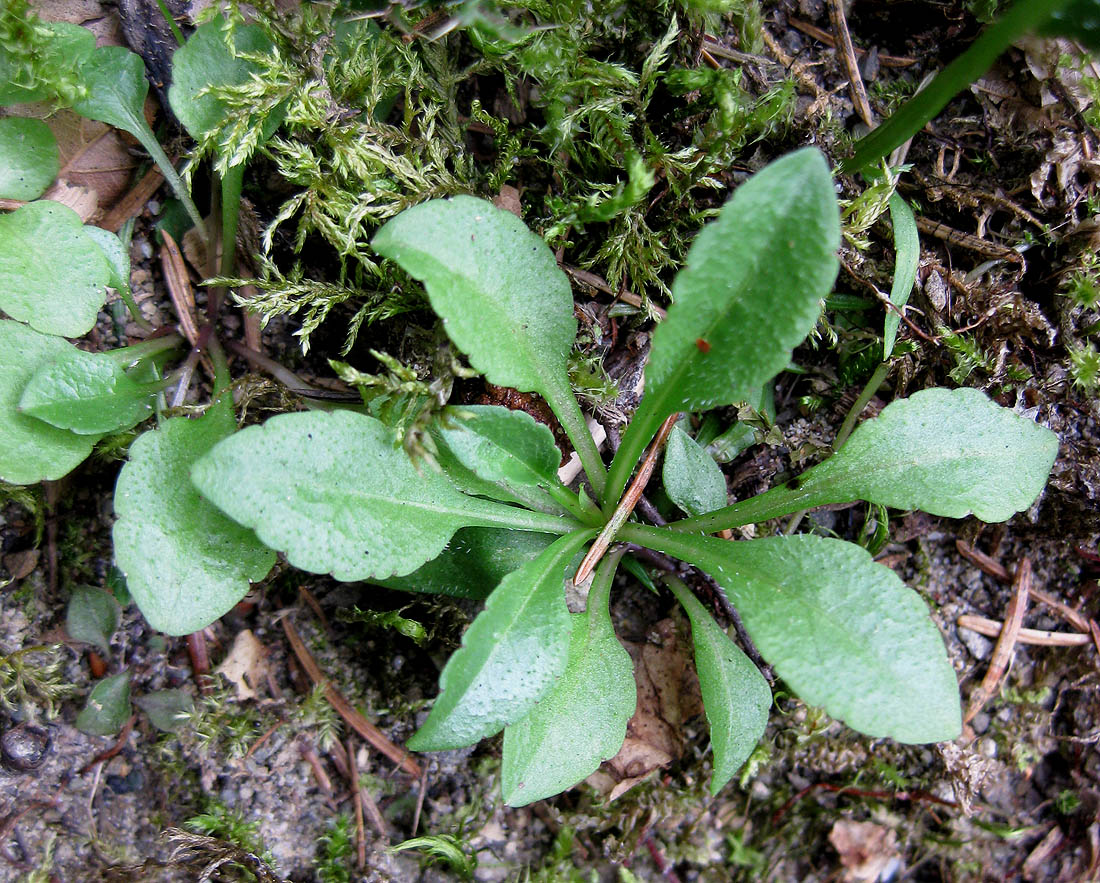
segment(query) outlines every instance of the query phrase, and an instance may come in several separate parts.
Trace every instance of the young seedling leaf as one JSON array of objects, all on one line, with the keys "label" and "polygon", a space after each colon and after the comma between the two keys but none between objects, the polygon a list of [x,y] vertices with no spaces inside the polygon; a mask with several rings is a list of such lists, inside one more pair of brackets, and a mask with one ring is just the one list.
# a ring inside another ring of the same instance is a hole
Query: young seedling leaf
[{"label": "young seedling leaf", "polygon": [[74,348],[36,372],[27,384],[19,401],[19,411],[61,429],[66,429],[81,435],[101,435],[130,428],[153,414],[156,393],[164,387],[163,383],[140,384],[131,379],[114,359],[104,353],[89,353]]},{"label": "young seedling leaf", "polygon": [[97,49],[83,61],[80,67],[80,74],[86,88],[85,97],[73,105],[73,110],[82,116],[103,122],[128,132],[141,140],[148,127],[143,114],[144,101],[149,87],[141,57],[121,46],[104,46]]},{"label": "young seedling leaf", "polygon": [[559,538],[539,556],[505,577],[489,597],[485,607],[463,636],[462,646],[450,657],[440,677],[440,693],[426,721],[407,743],[411,751],[437,751],[472,745],[524,717],[563,673],[570,647],[570,615],[565,604],[564,587],[566,571],[583,545],[595,536],[596,531],[581,531]]},{"label": "young seedling leaf", "polygon": [[175,732],[184,724],[194,709],[194,701],[187,691],[180,689],[166,689],[135,697],[133,701],[149,718],[154,727],[163,732]]},{"label": "young seedling leaf", "polygon": [[554,537],[543,533],[495,528],[470,527],[458,529],[441,554],[406,576],[371,581],[396,590],[484,600],[507,575],[539,555],[554,541]]},{"label": "young seedling leaf", "polygon": [[130,291],[130,275],[131,265],[129,253],[117,235],[107,230],[91,225],[86,225],[84,229],[86,234],[100,247],[109,264],[111,272],[108,285],[117,291],[127,295]]},{"label": "young seedling leaf", "polygon": [[827,295],[837,272],[840,235],[839,209],[828,166],[819,150],[807,147],[773,162],[742,184],[714,220],[699,232],[673,285],[674,305],[653,334],[653,346],[645,374],[646,393],[612,465],[605,503],[618,498],[643,449],[666,417],[677,411],[696,411],[745,400],[789,363],[792,350],[812,329],[820,313],[820,300]]},{"label": "young seedling leaf", "polygon": [[95,50],[95,36],[87,29],[68,22],[37,22],[36,27],[49,35],[32,70],[25,67],[17,57],[4,46],[0,46],[0,106],[41,101],[55,96],[57,84],[64,84],[65,90],[77,88],[79,65]]},{"label": "young seedling leaf", "polygon": [[547,245],[515,216],[473,196],[459,196],[444,200],[432,200],[413,207],[387,222],[373,238],[372,247],[380,254],[394,260],[413,277],[423,282],[434,311],[439,315],[450,338],[469,358],[472,365],[495,384],[539,393],[548,401],[582,458],[590,479],[602,486],[604,470],[569,385],[566,363],[576,334],[571,286]]},{"label": "young seedling leaf", "polygon": [[[215,131],[229,119],[240,116],[241,112],[230,107],[224,99],[215,94],[217,89],[238,87],[261,75],[263,68],[258,62],[245,56],[275,56],[276,48],[262,28],[256,25],[235,24],[230,30],[225,19],[220,17],[200,25],[173,55],[173,81],[169,91],[169,100],[173,111],[190,134],[198,141]],[[268,140],[281,124],[284,115],[282,109],[251,117],[246,126],[259,132],[252,144],[258,146]],[[234,166],[246,160],[247,156],[225,157],[229,166]]]},{"label": "young seedling leaf", "polygon": [[720,468],[713,458],[677,425],[670,434],[664,455],[663,472],[663,485],[669,497],[681,509],[690,515],[700,514],[724,507],[728,500],[725,478]]},{"label": "young seedling leaf", "polygon": [[48,126],[40,120],[16,117],[0,118],[0,198],[29,201],[41,196],[57,176],[59,169],[59,155],[56,141]]},{"label": "young seedling leaf", "polygon": [[588,600],[588,613],[573,615],[568,662],[560,680],[523,719],[505,729],[501,774],[504,800],[510,806],[520,806],[554,795],[576,784],[597,769],[603,761],[617,754],[626,736],[626,724],[636,709],[636,690],[631,659],[614,634],[607,603],[616,560],[608,556],[597,571]]},{"label": "young seedling leaf", "polygon": [[203,495],[240,524],[252,527],[268,546],[283,551],[294,566],[315,573],[330,573],[344,581],[406,575],[439,554],[459,526],[504,527],[566,534],[574,525],[562,519],[464,495],[441,474],[412,463],[382,422],[352,411],[315,412],[280,415],[227,438],[193,466],[192,479]]},{"label": "young seedling leaf", "polygon": [[710,729],[714,763],[709,785],[712,795],[716,795],[749,757],[765,731],[772,697],[767,681],[748,657],[738,648],[686,586],[678,580],[670,579],[668,584],[688,614],[691,623],[696,665],[704,707]]},{"label": "young seedling leaf", "polygon": [[111,276],[110,266],[101,249],[87,234],[79,216],[66,206],[50,201],[36,201],[28,204],[9,214],[0,215],[0,308],[13,318],[25,322],[41,332],[68,337],[80,337],[94,326],[98,312],[106,300],[106,289]]},{"label": "young seedling leaf", "polygon": [[66,619],[66,631],[72,640],[91,644],[100,649],[105,656],[110,654],[110,640],[118,626],[120,615],[119,605],[110,593],[98,588],[81,586],[74,589],[67,608]]},{"label": "young seedling leaf", "polygon": [[106,677],[96,684],[89,695],[85,707],[78,713],[75,724],[78,730],[93,736],[109,736],[118,733],[131,714],[130,695],[130,675],[127,670],[115,675]]},{"label": "young seedling leaf", "polygon": [[125,577],[133,600],[153,627],[174,636],[201,630],[230,610],[247,592],[251,583],[262,579],[274,565],[275,554],[259,542],[253,532],[230,520],[200,496],[188,477],[192,465],[219,441],[234,432],[236,423],[228,404],[216,403],[201,419],[175,418],[165,421],[159,429],[142,434],[131,446],[129,460],[121,470],[115,492],[116,521],[113,531],[116,560]]},{"label": "young seedling leaf", "polygon": [[901,509],[918,509],[938,516],[961,518],[971,514],[986,522],[1000,522],[1029,507],[1041,492],[1058,451],[1058,438],[1052,431],[993,402],[978,390],[933,388],[889,404],[877,418],[863,422],[835,455],[798,477],[759,496],[705,515],[675,522],[674,530],[710,532],[763,520],[822,505],[861,500]]},{"label": "young seedling leaf", "polygon": [[440,434],[450,449],[461,463],[480,477],[489,481],[524,486],[550,485],[556,483],[561,457],[551,430],[525,412],[497,406],[464,406],[447,409],[444,413]]},{"label": "young seedling leaf", "polygon": [[72,470],[90,454],[98,437],[76,435],[66,430],[58,429],[20,412],[18,406],[24,388],[36,371],[77,348],[62,338],[41,334],[22,324],[11,320],[0,320],[0,480],[19,485],[60,478]]},{"label": "young seedling leaf", "polygon": [[940,635],[923,600],[888,568],[875,563],[867,551],[849,542],[810,535],[781,536],[736,542],[629,524],[619,534],[620,539],[641,543],[693,563],[710,573],[728,593],[758,649],[796,693],[807,703],[824,707],[829,714],[864,734],[911,744],[955,739],[962,728],[957,682]]},{"label": "young seedling leaf", "polygon": [[[913,211],[903,197],[895,192],[889,199],[895,251],[895,267],[890,296],[891,303],[900,310],[907,303],[916,279],[920,256],[919,236]],[[885,317],[883,356],[884,362],[892,353],[901,319],[898,313],[888,309]]]}]

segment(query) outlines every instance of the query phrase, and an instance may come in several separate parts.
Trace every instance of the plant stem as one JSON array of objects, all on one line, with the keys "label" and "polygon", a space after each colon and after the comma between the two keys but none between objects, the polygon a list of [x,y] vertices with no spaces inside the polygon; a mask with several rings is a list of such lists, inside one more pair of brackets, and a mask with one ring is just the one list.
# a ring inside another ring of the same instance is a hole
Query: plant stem
[{"label": "plant stem", "polygon": [[937,115],[959,91],[982,76],[1002,53],[1019,38],[1048,20],[1054,12],[1066,4],[1069,0],[1018,0],[1002,17],[981,34],[967,50],[936,75],[930,84],[907,101],[882,125],[855,144],[855,155],[841,164],[846,172],[854,172],[867,168],[903,143]]},{"label": "plant stem", "polygon": [[129,367],[141,360],[169,349],[175,348],[184,342],[183,336],[175,332],[161,336],[153,338],[125,347],[110,351],[107,355],[121,365]]},{"label": "plant stem", "polygon": [[687,532],[708,534],[791,514],[805,508],[810,508],[811,491],[779,485],[764,493],[703,515],[686,518],[669,524],[669,529],[678,532]]},{"label": "plant stem", "polygon": [[627,550],[625,545],[613,550],[603,558],[597,570],[589,591],[586,608],[589,612],[595,609],[605,610],[609,607],[610,593],[613,583],[613,579],[620,560]]},{"label": "plant stem", "polygon": [[577,453],[589,482],[597,495],[603,494],[607,475],[601,456],[574,395],[566,382],[559,384],[555,381],[554,388],[549,388],[542,391]]},{"label": "plant stem", "polygon": [[890,363],[885,361],[878,365],[857,399],[853,404],[838,432],[833,444],[833,452],[838,451],[844,444],[855,427],[858,418],[884,381],[890,369]]},{"label": "plant stem", "polygon": [[622,442],[612,461],[609,471],[607,484],[602,500],[605,511],[616,505],[626,487],[635,466],[640,460],[647,445],[658,429],[664,417],[658,410],[645,410],[647,400],[643,399],[642,403],[628,427],[622,438]]},{"label": "plant stem", "polygon": [[559,505],[583,523],[598,529],[604,525],[601,517],[598,521],[592,513],[584,508],[575,494],[562,484],[547,485],[545,489],[550,497]]},{"label": "plant stem", "polygon": [[131,133],[137,138],[161,171],[165,179],[185,208],[199,234],[209,245],[206,227],[201,215],[192,200],[186,186],[169,158],[160,145],[152,131],[144,121],[135,119]]}]

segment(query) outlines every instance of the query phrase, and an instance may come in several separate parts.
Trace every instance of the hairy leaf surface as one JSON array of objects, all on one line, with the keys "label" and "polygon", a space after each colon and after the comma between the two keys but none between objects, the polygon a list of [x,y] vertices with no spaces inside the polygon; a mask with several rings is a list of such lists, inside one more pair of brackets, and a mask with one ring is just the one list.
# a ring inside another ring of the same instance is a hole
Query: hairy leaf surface
[{"label": "hairy leaf surface", "polygon": [[867,735],[890,737],[900,742],[921,743],[954,739],[961,730],[958,686],[940,635],[919,595],[907,587],[889,568],[876,564],[865,550],[851,543],[809,535],[781,536],[736,542],[628,524],[619,532],[620,539],[641,543],[693,563],[710,573],[728,593],[758,649],[796,693],[807,703],[824,707],[828,713]]},{"label": "hairy leaf surface", "polygon": [[17,117],[0,118],[0,198],[20,200],[34,200],[41,196],[57,176],[59,169],[59,155],[56,141],[48,126],[42,120]]},{"label": "hairy leaf surface", "polygon": [[636,693],[631,658],[615,636],[607,606],[615,562],[605,559],[594,578],[588,601],[588,613],[571,615],[572,624],[568,663],[562,677],[525,718],[505,729],[501,774],[504,800],[510,806],[521,806],[558,793],[578,783],[618,752],[625,738],[627,723],[636,708]]},{"label": "hairy leaf surface", "polygon": [[239,523],[254,528],[266,545],[284,552],[295,567],[315,573],[329,573],[346,581],[406,575],[440,553],[457,528],[469,526],[508,527],[566,534],[573,525],[565,520],[462,494],[441,474],[412,463],[384,425],[376,419],[350,411],[280,414],[260,426],[249,427],[222,442],[194,466],[191,477],[202,494]]},{"label": "hairy leaf surface", "polygon": [[570,615],[566,606],[564,590],[566,571],[582,546],[596,534],[593,529],[559,538],[538,557],[507,576],[490,595],[485,607],[463,636],[462,646],[449,659],[440,677],[440,693],[426,721],[407,743],[411,751],[436,751],[466,746],[492,735],[525,716],[562,673],[566,665],[570,642]]},{"label": "hairy leaf surface", "polygon": [[561,457],[551,430],[525,412],[497,406],[463,406],[445,410],[440,435],[461,463],[485,480],[523,486],[547,485],[557,483],[557,471]]},{"label": "hairy leaf surface", "polygon": [[139,384],[126,375],[114,359],[104,353],[89,353],[75,348],[50,364],[36,371],[24,390],[19,402],[19,409],[24,413],[57,427],[83,435],[98,435],[130,428],[152,415],[156,393],[163,387],[163,383]]},{"label": "hairy leaf surface", "polygon": [[97,437],[76,435],[66,430],[59,429],[20,412],[18,406],[23,390],[36,371],[75,350],[74,346],[62,338],[43,334],[13,320],[0,320],[0,480],[19,485],[60,478],[72,470],[90,454]]},{"label": "hairy leaf surface", "polygon": [[251,583],[262,579],[274,565],[275,555],[259,541],[253,532],[232,521],[201,497],[188,478],[192,465],[218,442],[233,433],[237,425],[228,404],[217,403],[199,419],[175,418],[165,421],[159,429],[141,434],[130,448],[130,459],[121,470],[115,492],[115,509],[118,517],[113,530],[115,556],[135,602],[152,627],[172,635],[183,635],[204,628],[227,612],[247,593]]},{"label": "hairy leaf surface", "polygon": [[554,540],[553,536],[541,533],[493,528],[468,527],[457,531],[441,554],[406,576],[370,580],[375,583],[397,590],[484,600],[506,576],[542,553]]},{"label": "hairy leaf surface", "polygon": [[700,514],[724,507],[728,499],[725,478],[714,458],[677,425],[670,434],[665,452],[662,477],[665,490],[674,503],[682,510],[690,515]]},{"label": "hairy leaf surface", "polygon": [[683,583],[669,579],[668,584],[687,612],[691,623],[696,665],[704,707],[709,725],[714,758],[714,763],[709,786],[712,795],[717,794],[745,762],[764,733],[772,698],[767,681],[752,662],[716,623],[710,614]]},{"label": "hairy leaf surface", "polygon": [[0,307],[11,317],[27,323],[37,330],[66,337],[79,337],[91,329],[106,298],[106,289],[111,276],[110,266],[101,249],[87,234],[78,214],[62,204],[44,200],[29,203],[9,214],[0,215]]},{"label": "hairy leaf surface", "polygon": [[97,49],[81,63],[80,74],[86,88],[85,97],[73,105],[73,109],[82,116],[107,123],[130,133],[141,140],[148,127],[143,114],[144,101],[149,87],[141,57],[121,46],[104,46]]},{"label": "hairy leaf surface", "polygon": [[700,230],[673,285],[674,302],[666,319],[656,328],[645,376],[646,393],[613,464],[605,502],[618,498],[638,457],[662,421],[675,411],[698,411],[749,399],[757,389],[787,365],[794,347],[804,339],[817,321],[821,302],[835,279],[840,238],[839,210],[828,167],[820,151],[807,147],[774,161],[739,187],[716,219]]}]

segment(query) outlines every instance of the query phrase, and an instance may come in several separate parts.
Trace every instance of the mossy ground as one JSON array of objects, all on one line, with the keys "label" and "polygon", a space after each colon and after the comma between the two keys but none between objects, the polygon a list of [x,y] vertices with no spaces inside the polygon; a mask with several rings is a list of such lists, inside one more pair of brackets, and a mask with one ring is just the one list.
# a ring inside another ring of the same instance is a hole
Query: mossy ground
[{"label": "mossy ground", "polygon": [[[429,837],[416,849],[393,855],[373,836],[364,871],[357,868],[354,813],[331,759],[347,733],[294,663],[276,618],[290,606],[322,670],[398,744],[411,733],[474,606],[329,582],[281,569],[249,605],[212,627],[209,643],[216,662],[247,627],[266,649],[266,678],[251,699],[222,684],[176,735],[158,735],[143,718],[121,753],[96,772],[76,772],[113,741],[82,736],[71,725],[80,703],[60,696],[50,760],[36,775],[9,780],[19,796],[4,812],[59,796],[59,808],[37,807],[4,832],[0,879],[193,879],[208,860],[230,856],[218,879],[256,879],[265,872],[217,846],[229,840],[296,880],[655,880],[868,880],[873,858],[896,880],[1086,879],[1096,873],[1098,685],[1095,648],[1019,648],[1002,691],[975,720],[975,741],[947,746],[902,746],[857,735],[779,690],[766,736],[739,781],[710,797],[705,722],[687,723],[684,755],[609,805],[587,785],[520,811],[500,806],[498,741],[428,759],[425,795],[364,749],[359,768],[397,843],[415,833]],[[420,200],[463,192],[505,200],[573,267],[582,331],[577,374],[606,401],[608,375],[629,377],[693,235],[748,173],[805,142],[840,160],[859,130],[837,54],[805,32],[802,23],[831,28],[821,0],[708,3],[530,0],[511,4],[465,4],[463,22],[408,5],[383,18],[348,18],[342,4],[257,4],[257,17],[281,50],[266,77],[232,96],[244,112],[285,103],[289,125],[252,159],[245,187],[255,228],[256,307],[267,316],[266,351],[312,380],[334,378],[329,357],[378,376],[379,400],[413,441],[447,387],[471,398],[485,392],[460,369],[415,284],[369,250],[371,233],[388,218]],[[894,513],[885,557],[932,605],[967,697],[986,671],[990,646],[955,627],[962,612],[1002,618],[1010,590],[959,557],[956,538],[981,547],[1009,566],[1028,555],[1041,588],[1094,615],[1100,463],[1094,340],[1098,325],[1096,109],[1078,96],[1100,91],[1090,66],[1015,47],[974,90],[962,93],[912,144],[897,188],[923,216],[1003,246],[1029,245],[1020,264],[923,233],[918,291],[884,397],[939,384],[976,386],[1052,426],[1064,443],[1049,488],[1036,508],[999,528]],[[819,460],[876,362],[883,316],[873,290],[889,291],[894,256],[883,191],[841,175],[837,186],[847,203],[844,266],[816,334],[776,385],[777,428],[726,467],[732,493],[745,497]],[[11,573],[33,548],[58,550],[55,585],[47,555],[0,594],[0,655],[62,640],[65,602],[74,584],[110,584],[109,495],[118,463],[98,459],[52,490],[49,533],[40,531],[47,498],[20,494],[3,512],[3,564]],[[880,115],[972,40],[989,3],[862,0],[848,18]],[[195,690],[183,644],[152,634],[131,607],[112,647],[134,674],[134,695],[173,685]],[[616,621],[639,640],[672,610],[671,601],[626,582],[616,591]],[[143,862],[167,855],[156,836],[191,819],[190,859],[173,869]],[[864,509],[816,513],[814,529],[854,539],[866,534]],[[254,419],[289,402],[252,375],[240,381]],[[92,681],[82,648],[58,649],[65,682],[84,694]],[[839,847],[847,822],[871,822],[879,837],[864,857]],[[420,642],[374,617],[340,616],[354,606],[422,623]],[[42,718],[57,671],[16,697]],[[1048,609],[1037,607],[1027,625],[1068,630]],[[322,629],[298,590],[303,585],[332,622]],[[231,125],[218,137],[231,149],[249,136]],[[314,771],[310,755],[335,779],[328,792]],[[137,235],[150,242],[152,217],[143,217]]]}]

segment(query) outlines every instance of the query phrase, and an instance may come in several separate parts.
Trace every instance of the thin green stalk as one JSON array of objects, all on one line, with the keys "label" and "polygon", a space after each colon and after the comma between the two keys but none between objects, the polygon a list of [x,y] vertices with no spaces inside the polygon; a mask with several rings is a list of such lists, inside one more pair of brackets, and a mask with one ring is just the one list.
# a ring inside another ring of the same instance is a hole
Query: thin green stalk
[{"label": "thin green stalk", "polygon": [[937,115],[956,94],[983,75],[1003,52],[1023,35],[1047,21],[1055,11],[1067,4],[1068,0],[1019,0],[1000,19],[983,32],[969,48],[939,73],[930,84],[907,101],[882,125],[855,144],[855,155],[841,164],[844,171],[853,172],[868,168],[903,143]]},{"label": "thin green stalk", "polygon": [[176,196],[184,206],[193,223],[196,230],[204,241],[208,240],[207,230],[201,215],[192,200],[185,184],[180,177],[171,161],[147,125],[142,120],[142,126],[133,128],[131,132],[141,143],[158,167]]},{"label": "thin green stalk", "polygon": [[645,399],[623,436],[620,446],[613,459],[608,474],[607,484],[602,499],[604,510],[609,511],[615,507],[622,495],[636,466],[642,458],[646,448],[665,418],[659,411],[653,409],[645,410]]},{"label": "thin green stalk", "polygon": [[602,495],[606,484],[607,473],[597,446],[589,430],[583,414],[568,384],[563,381],[560,389],[550,389],[544,390],[547,400],[571,442],[589,481],[597,495]]},{"label": "thin green stalk", "polygon": [[178,25],[167,6],[164,0],[156,0],[158,6],[166,23],[169,27],[178,46],[182,46],[186,41],[184,36]]},{"label": "thin green stalk", "polygon": [[177,347],[183,343],[183,337],[177,333],[173,333],[107,352],[107,355],[121,365],[131,366],[141,360],[163,351]]},{"label": "thin green stalk", "polygon": [[619,547],[610,551],[601,561],[594,574],[587,601],[587,610],[609,608],[610,594],[618,564],[626,551],[626,547]]},{"label": "thin green stalk", "polygon": [[499,508],[499,514],[480,513],[471,517],[470,526],[492,527],[564,535],[579,529],[590,530],[590,528],[569,517],[555,515],[501,504]]},{"label": "thin green stalk", "polygon": [[632,543],[661,552],[691,563],[710,571],[722,570],[721,561],[701,560],[707,556],[700,556],[700,544],[692,542],[666,527],[656,527],[629,522],[619,531],[619,541]]},{"label": "thin green stalk", "polygon": [[244,162],[229,168],[221,179],[222,203],[221,207],[222,227],[222,247],[220,275],[224,277],[232,277],[235,271],[236,241],[239,219],[241,194],[243,186]]},{"label": "thin green stalk", "polygon": [[[800,490],[797,486],[779,485],[762,494],[703,515],[686,518],[669,524],[669,529],[681,533],[687,532],[709,534],[792,514],[806,508],[811,508],[811,492]],[[796,478],[787,484],[797,485]]]},{"label": "thin green stalk", "polygon": [[559,505],[581,522],[597,529],[602,528],[604,523],[601,517],[582,506],[576,494],[563,485],[559,483],[552,485],[548,485],[545,489],[550,497]]},{"label": "thin green stalk", "polygon": [[834,452],[841,448],[855,427],[857,419],[884,381],[890,369],[890,362],[881,362],[875,370],[857,399],[849,411],[833,443]]}]

